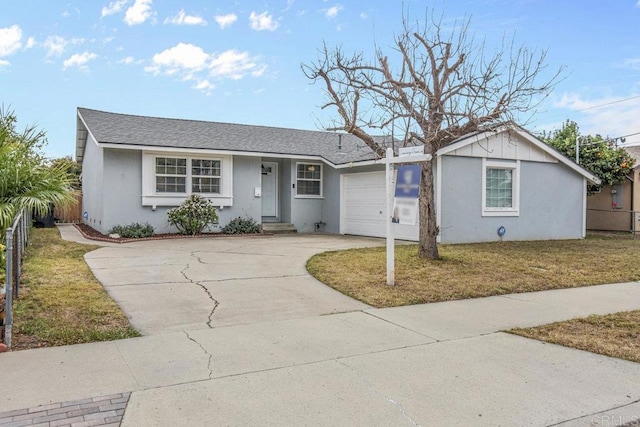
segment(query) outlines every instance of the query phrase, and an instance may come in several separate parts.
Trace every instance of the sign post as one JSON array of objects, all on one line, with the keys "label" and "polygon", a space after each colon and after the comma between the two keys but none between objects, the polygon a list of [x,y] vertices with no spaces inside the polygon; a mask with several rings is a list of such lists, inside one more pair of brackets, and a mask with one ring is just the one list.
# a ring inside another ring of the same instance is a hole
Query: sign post
[{"label": "sign post", "polygon": [[[399,171],[398,185],[394,186],[394,164],[423,162],[432,160],[431,154],[424,154],[424,146],[399,148],[399,157],[395,157],[392,148],[387,148],[386,152],[385,163],[387,215],[386,224],[386,257],[387,285],[391,286],[395,285],[395,244],[393,230],[393,223],[414,225],[418,215],[417,211],[419,188],[419,181],[421,174],[421,166],[417,165],[407,166],[402,166]],[[398,199],[402,200],[402,203],[397,203]]]},{"label": "sign post", "polygon": [[393,163],[394,155],[392,148],[387,148],[386,155],[386,159],[387,161],[385,166],[386,174],[386,199],[387,209],[386,232],[386,261],[387,285],[394,285],[395,281],[395,243],[393,233],[393,177],[394,167]]}]

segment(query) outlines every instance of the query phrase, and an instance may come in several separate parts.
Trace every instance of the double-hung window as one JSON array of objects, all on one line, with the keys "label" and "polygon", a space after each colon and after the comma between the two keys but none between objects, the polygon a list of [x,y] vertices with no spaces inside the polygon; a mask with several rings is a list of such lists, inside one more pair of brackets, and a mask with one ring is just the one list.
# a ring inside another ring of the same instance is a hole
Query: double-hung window
[{"label": "double-hung window", "polygon": [[200,194],[213,202],[215,206],[222,207],[233,206],[233,156],[224,154],[176,153],[147,151],[142,154],[142,206],[179,206],[190,194]]},{"label": "double-hung window", "polygon": [[187,169],[187,159],[181,158],[157,157],[155,160],[155,191],[158,193],[186,193]]},{"label": "double-hung window", "polygon": [[191,159],[191,177],[192,193],[209,193],[220,194],[221,167],[221,162],[217,160]]},{"label": "double-hung window", "polygon": [[155,157],[155,189],[156,193],[187,193],[187,188],[192,193],[196,193],[219,194],[221,186],[221,160],[215,160],[163,157]]},{"label": "double-hung window", "polygon": [[494,161],[483,159],[482,194],[482,216],[519,216],[519,185],[520,161]]},{"label": "double-hung window", "polygon": [[323,174],[322,163],[297,163],[296,168],[296,193],[297,197],[322,197],[323,193],[322,182]]}]

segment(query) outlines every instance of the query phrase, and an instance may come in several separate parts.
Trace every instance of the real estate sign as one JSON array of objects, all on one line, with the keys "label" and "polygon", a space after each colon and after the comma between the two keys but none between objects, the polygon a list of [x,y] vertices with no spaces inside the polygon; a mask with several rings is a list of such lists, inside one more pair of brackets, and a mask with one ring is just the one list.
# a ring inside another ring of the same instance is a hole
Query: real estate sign
[{"label": "real estate sign", "polygon": [[392,222],[407,225],[415,225],[418,218],[418,211],[419,193],[421,174],[421,165],[400,165],[397,170],[397,175]]}]

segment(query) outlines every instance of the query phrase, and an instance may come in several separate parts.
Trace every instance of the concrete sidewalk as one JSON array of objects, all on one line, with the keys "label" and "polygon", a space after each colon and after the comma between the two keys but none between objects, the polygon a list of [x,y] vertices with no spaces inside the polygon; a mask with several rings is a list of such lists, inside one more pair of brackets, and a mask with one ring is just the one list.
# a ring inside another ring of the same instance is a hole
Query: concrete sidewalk
[{"label": "concrete sidewalk", "polygon": [[161,334],[128,340],[6,353],[0,357],[3,389],[0,411],[10,411],[67,401],[133,391],[122,424],[132,426],[149,425],[278,424],[355,425],[525,425],[586,425],[609,416],[632,423],[640,414],[640,365],[496,332],[513,326],[527,326],[580,316],[640,308],[640,284],[630,283],[477,299],[379,310],[375,309],[331,315]]},{"label": "concrete sidewalk", "polygon": [[[520,326],[533,326],[590,315],[640,309],[640,283],[629,283],[521,294],[377,310],[335,292],[309,276],[303,266],[310,256],[321,251],[379,245],[381,240],[324,235],[301,235],[282,237],[189,239],[98,245],[107,246],[86,255],[87,262],[101,282],[145,336],[127,340],[13,352],[0,355],[0,427],[31,425],[119,425],[133,426],[224,425],[619,425],[640,422],[640,365],[515,336],[500,331]],[[89,244],[71,225],[59,227],[63,238]]]}]

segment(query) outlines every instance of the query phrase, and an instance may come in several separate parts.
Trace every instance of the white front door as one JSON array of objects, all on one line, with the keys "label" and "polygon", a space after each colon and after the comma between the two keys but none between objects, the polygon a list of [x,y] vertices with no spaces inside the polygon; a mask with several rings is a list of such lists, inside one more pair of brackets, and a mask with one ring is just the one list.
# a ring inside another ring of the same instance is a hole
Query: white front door
[{"label": "white front door", "polygon": [[278,179],[277,174],[277,168],[278,164],[274,162],[263,162],[261,167],[262,175],[261,191],[262,205],[262,217],[277,217],[278,213],[277,209],[278,205],[277,182]]}]

